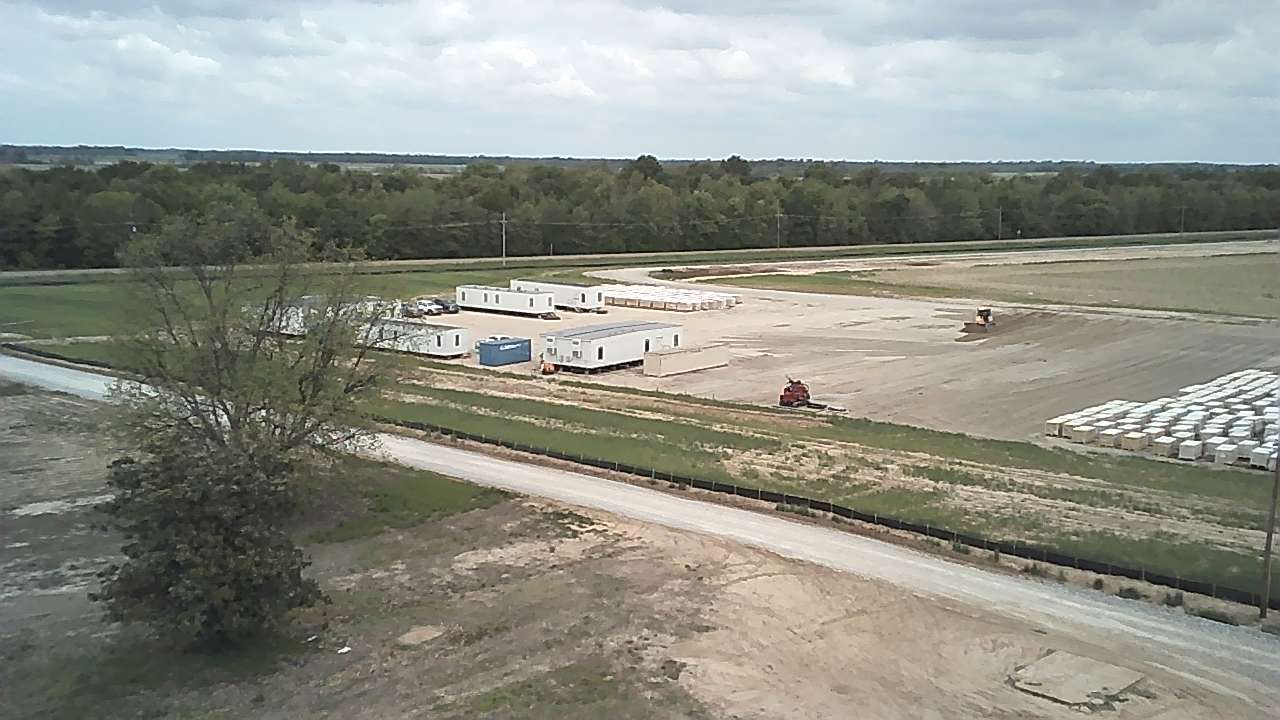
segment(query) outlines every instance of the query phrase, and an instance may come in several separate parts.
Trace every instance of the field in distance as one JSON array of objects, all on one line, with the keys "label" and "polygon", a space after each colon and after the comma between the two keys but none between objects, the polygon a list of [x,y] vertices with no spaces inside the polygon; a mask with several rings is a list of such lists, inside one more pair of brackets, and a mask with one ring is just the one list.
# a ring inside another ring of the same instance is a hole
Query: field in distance
[{"label": "field in distance", "polygon": [[1162,258],[964,266],[943,265],[867,271],[770,274],[716,278],[704,282],[740,287],[835,294],[970,298],[985,302],[1083,305],[1183,311],[1273,318],[1280,317],[1280,260],[1274,252],[1254,255]]}]

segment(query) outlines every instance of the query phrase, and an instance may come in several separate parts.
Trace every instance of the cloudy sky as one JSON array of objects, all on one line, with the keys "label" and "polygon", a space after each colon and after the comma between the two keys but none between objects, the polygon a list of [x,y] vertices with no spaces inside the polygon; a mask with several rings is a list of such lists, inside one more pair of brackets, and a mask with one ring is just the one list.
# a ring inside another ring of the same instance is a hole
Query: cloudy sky
[{"label": "cloudy sky", "polygon": [[0,142],[527,155],[706,157],[725,156],[921,160],[1081,158],[1105,161],[1195,160],[1280,163],[1280,0],[305,0],[0,0]]}]

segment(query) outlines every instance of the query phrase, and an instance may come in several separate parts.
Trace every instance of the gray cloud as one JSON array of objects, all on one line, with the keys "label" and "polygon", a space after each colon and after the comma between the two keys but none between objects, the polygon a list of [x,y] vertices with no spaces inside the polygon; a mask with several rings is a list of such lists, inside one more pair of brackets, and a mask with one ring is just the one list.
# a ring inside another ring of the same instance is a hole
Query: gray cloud
[{"label": "gray cloud", "polygon": [[836,0],[718,2],[711,0],[315,0],[187,0],[129,3],[118,0],[0,0],[0,134],[6,141],[29,142],[600,155],[723,155],[881,158],[1086,157],[1101,159],[1280,161],[1280,146],[1243,118],[1271,118],[1280,107],[1280,51],[1265,29],[1280,26],[1280,3],[1263,0],[1205,3],[1194,0],[885,0],[854,3]]}]

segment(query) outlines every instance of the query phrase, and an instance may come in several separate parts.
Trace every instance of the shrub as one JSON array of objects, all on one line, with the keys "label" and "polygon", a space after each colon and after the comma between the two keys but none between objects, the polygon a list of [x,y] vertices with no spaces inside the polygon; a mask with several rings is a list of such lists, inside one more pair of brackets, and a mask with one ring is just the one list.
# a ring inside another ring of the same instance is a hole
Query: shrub
[{"label": "shrub", "polygon": [[1096,578],[1092,583],[1093,589],[1098,590],[1104,590],[1104,580],[1101,578]]},{"label": "shrub", "polygon": [[1141,600],[1146,598],[1145,594],[1136,588],[1127,586],[1119,589],[1116,593],[1117,596],[1125,599],[1136,600]]},{"label": "shrub", "polygon": [[1022,568],[1022,572],[1026,574],[1038,577],[1044,577],[1047,575],[1047,571],[1044,567],[1037,563],[1030,563]]},{"label": "shrub", "polygon": [[1163,600],[1163,604],[1169,607],[1181,607],[1184,603],[1184,598],[1183,593],[1179,591],[1177,591],[1170,593],[1166,593]]},{"label": "shrub", "polygon": [[89,597],[104,604],[111,621],[146,623],[175,641],[208,646],[237,641],[278,628],[290,611],[325,599],[316,582],[302,575],[309,564],[283,527],[298,505],[289,481],[297,469],[230,450],[211,451],[170,443],[145,460],[122,459],[112,463],[108,483],[115,496],[100,506],[109,524],[125,537],[124,563],[107,566],[100,574],[103,586]]},{"label": "shrub", "polygon": [[957,542],[952,542],[952,549],[957,553],[967,555],[971,553],[971,548],[967,545],[963,543]]}]

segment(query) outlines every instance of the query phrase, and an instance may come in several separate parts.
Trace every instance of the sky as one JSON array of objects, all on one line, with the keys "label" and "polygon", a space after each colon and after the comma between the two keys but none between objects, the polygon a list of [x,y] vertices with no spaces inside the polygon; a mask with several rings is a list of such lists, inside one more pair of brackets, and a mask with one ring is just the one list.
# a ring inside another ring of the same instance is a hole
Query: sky
[{"label": "sky", "polygon": [[1101,161],[1280,162],[1280,0],[185,0],[0,0],[0,143],[595,157],[715,158],[719,157],[914,160],[1080,159]]}]

